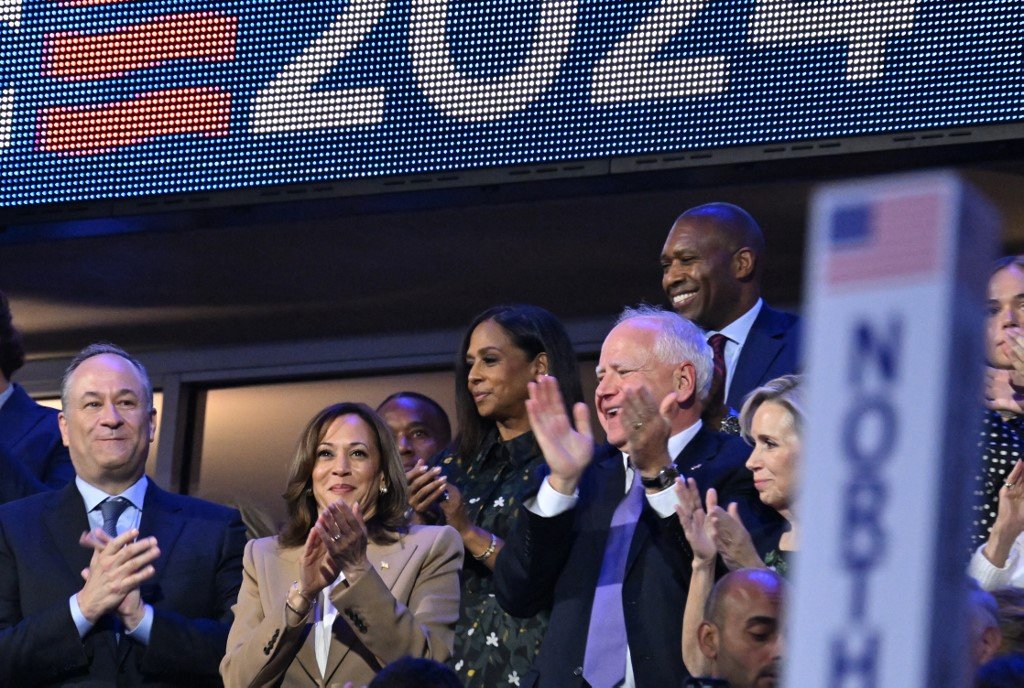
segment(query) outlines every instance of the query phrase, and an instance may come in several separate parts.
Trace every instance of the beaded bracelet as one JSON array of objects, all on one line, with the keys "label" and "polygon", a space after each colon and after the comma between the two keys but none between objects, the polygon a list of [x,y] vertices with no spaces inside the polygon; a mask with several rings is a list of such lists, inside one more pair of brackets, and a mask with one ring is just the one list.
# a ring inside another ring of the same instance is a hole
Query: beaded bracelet
[{"label": "beaded bracelet", "polygon": [[478,561],[483,561],[490,557],[495,552],[497,544],[497,536],[493,533],[490,534],[490,543],[486,550],[481,555],[473,555],[473,558]]}]

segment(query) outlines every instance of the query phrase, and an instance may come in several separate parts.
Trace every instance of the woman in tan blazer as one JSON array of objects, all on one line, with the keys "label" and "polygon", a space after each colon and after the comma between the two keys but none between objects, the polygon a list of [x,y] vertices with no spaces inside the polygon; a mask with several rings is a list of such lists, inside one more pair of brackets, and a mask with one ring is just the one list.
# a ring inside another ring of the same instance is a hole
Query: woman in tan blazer
[{"label": "woman in tan blazer", "polygon": [[459,578],[463,557],[462,540],[451,527],[409,526],[406,516],[406,485],[401,460],[390,431],[377,414],[364,404],[342,403],[325,408],[308,423],[293,461],[285,497],[290,520],[277,537],[249,541],[244,554],[244,576],[221,670],[226,686],[341,686],[346,682],[367,685],[381,667],[403,656],[426,657],[443,662],[451,654],[459,608]]}]

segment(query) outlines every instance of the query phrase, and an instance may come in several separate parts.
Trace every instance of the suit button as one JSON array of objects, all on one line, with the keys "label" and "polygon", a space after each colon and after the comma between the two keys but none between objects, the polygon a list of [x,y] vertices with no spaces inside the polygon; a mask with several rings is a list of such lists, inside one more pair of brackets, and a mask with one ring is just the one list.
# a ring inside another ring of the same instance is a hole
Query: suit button
[{"label": "suit button", "polygon": [[580,665],[573,670],[573,675],[577,677],[582,676],[583,672],[583,669]]}]

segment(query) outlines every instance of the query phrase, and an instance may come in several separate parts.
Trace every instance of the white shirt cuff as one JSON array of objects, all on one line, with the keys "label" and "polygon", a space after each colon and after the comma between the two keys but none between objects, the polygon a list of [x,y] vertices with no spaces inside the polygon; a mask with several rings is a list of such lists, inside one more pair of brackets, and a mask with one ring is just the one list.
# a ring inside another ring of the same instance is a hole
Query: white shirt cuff
[{"label": "white shirt cuff", "polygon": [[679,503],[675,493],[674,486],[670,485],[669,487],[655,493],[647,493],[646,497],[650,506],[662,518],[666,518],[675,514],[675,505]]},{"label": "white shirt cuff", "polygon": [[70,611],[80,637],[83,637],[92,628],[93,624],[86,619],[80,608],[77,598],[77,593],[71,595],[70,600]]},{"label": "white shirt cuff", "polygon": [[573,495],[564,495],[551,487],[548,478],[544,478],[535,498],[527,499],[523,504],[530,512],[542,517],[550,518],[561,514],[575,507],[579,498],[578,488]]},{"label": "white shirt cuff", "polygon": [[150,636],[154,617],[153,608],[148,604],[144,604],[144,613],[143,617],[137,626],[133,629],[125,629],[125,634],[142,645],[149,645]]}]

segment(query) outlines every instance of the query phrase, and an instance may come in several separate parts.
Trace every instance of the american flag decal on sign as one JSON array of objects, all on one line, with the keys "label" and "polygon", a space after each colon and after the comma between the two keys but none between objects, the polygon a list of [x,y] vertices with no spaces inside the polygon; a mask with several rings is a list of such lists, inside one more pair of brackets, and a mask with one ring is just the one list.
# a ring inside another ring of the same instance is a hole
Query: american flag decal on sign
[{"label": "american flag decal on sign", "polygon": [[826,284],[833,285],[889,278],[904,278],[933,273],[938,268],[940,252],[939,225],[942,217],[944,198],[935,194],[888,196],[873,203],[856,203],[835,207],[830,218],[825,275]]}]

